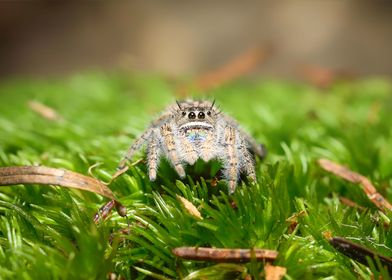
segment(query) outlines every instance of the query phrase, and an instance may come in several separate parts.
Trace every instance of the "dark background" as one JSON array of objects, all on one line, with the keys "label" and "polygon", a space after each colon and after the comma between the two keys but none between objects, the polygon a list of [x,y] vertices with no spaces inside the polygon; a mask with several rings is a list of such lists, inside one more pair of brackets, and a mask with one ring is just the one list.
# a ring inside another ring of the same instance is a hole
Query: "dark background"
[{"label": "dark background", "polygon": [[255,73],[265,76],[294,77],[301,65],[312,65],[348,71],[361,75],[392,75],[392,1],[325,0],[267,1],[176,1],[102,1],[97,2],[77,1],[4,1],[0,3],[0,74],[2,78],[13,76],[51,76],[98,69],[112,70],[117,69],[151,71],[174,77],[191,75],[210,70],[251,47],[272,44],[276,50],[267,62],[255,69]]}]

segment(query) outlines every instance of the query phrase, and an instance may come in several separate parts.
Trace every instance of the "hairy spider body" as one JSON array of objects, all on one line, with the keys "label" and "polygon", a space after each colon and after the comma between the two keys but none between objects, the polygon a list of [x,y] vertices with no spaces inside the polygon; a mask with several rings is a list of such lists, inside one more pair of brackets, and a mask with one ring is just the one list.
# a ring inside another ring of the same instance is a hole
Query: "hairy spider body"
[{"label": "hairy spider body", "polygon": [[160,156],[166,157],[181,178],[185,178],[184,164],[193,165],[199,158],[206,162],[214,159],[221,161],[223,166],[223,176],[228,182],[230,194],[234,192],[241,172],[248,176],[253,180],[256,180],[253,156],[250,151],[261,158],[265,156],[264,146],[259,144],[249,135],[243,131],[235,120],[222,113],[210,101],[197,101],[187,100],[168,107],[161,117],[152,122],[150,126],[133,144],[120,164],[119,168],[123,168],[128,160],[132,158],[133,154],[147,143],[147,157],[149,178],[152,182],[156,179]]}]

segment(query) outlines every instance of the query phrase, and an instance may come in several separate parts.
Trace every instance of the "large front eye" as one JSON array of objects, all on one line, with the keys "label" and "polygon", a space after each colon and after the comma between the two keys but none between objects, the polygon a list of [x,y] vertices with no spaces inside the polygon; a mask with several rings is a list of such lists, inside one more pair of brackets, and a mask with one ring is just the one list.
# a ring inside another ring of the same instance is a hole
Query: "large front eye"
[{"label": "large front eye", "polygon": [[204,112],[199,112],[198,115],[199,120],[200,119],[204,119],[205,117],[205,116]]},{"label": "large front eye", "polygon": [[188,118],[191,119],[195,119],[196,118],[196,114],[193,112],[191,112],[188,114]]}]

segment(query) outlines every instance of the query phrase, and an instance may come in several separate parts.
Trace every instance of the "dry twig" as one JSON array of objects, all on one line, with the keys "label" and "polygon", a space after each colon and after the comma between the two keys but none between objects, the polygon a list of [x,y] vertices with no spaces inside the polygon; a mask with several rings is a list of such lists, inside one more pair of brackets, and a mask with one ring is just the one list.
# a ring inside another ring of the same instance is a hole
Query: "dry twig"
[{"label": "dry twig", "polygon": [[320,88],[327,88],[331,85],[338,80],[345,79],[352,79],[356,76],[354,74],[344,70],[340,69],[332,69],[320,66],[314,65],[301,65],[299,68],[299,72],[300,76],[313,85]]},{"label": "dry twig", "polygon": [[380,209],[383,211],[388,210],[392,211],[392,205],[379,193],[378,193],[376,189],[368,179],[360,174],[348,169],[347,167],[338,164],[326,159],[321,159],[317,161],[321,167],[325,170],[334,174],[337,176],[342,178],[350,182],[360,184],[363,190],[371,201]]},{"label": "dry twig", "polygon": [[278,255],[278,252],[273,250],[259,249],[231,249],[217,248],[195,247],[179,247],[173,249],[172,252],[178,257],[191,260],[207,261],[220,262],[230,262],[234,263],[243,262],[248,262],[254,259],[260,261],[272,261],[276,259]]},{"label": "dry twig", "polygon": [[208,90],[223,84],[240,77],[249,72],[264,61],[271,53],[271,47],[260,47],[249,49],[242,53],[238,56],[232,59],[227,63],[216,69],[201,75],[195,79],[190,83],[184,86],[180,86],[177,90],[177,96],[182,97],[186,97],[189,93],[190,89],[194,89],[204,91]]},{"label": "dry twig", "polygon": [[345,255],[365,265],[369,265],[368,258],[374,261],[379,260],[381,264],[387,268],[390,273],[392,273],[392,258],[387,257],[379,254],[365,247],[352,242],[351,241],[341,237],[334,237],[329,239],[329,243],[334,247],[340,252]]},{"label": "dry twig", "polygon": [[361,210],[365,210],[365,208],[364,207],[359,205],[353,201],[345,197],[340,196],[339,199],[341,203],[353,208],[356,208]]},{"label": "dry twig", "polygon": [[121,204],[117,201],[115,200],[111,200],[101,207],[96,214],[95,214],[93,219],[95,223],[98,223],[100,219],[105,220],[109,215],[114,208],[115,208],[117,212],[120,216],[125,217],[126,215],[127,209]]}]

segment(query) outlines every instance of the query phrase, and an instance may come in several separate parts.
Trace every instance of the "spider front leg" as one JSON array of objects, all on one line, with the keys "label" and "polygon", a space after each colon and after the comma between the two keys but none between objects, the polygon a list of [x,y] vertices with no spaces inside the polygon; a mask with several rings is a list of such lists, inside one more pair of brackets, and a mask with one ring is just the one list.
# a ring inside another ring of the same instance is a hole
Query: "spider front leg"
[{"label": "spider front leg", "polygon": [[179,144],[181,145],[183,153],[182,158],[183,161],[188,163],[188,164],[192,165],[197,161],[198,157],[198,156],[193,146],[192,145],[184,135],[181,135],[179,138]]},{"label": "spider front leg", "polygon": [[152,131],[152,129],[148,129],[138,138],[136,140],[130,147],[126,153],[124,157],[119,164],[117,168],[117,170],[121,170],[124,169],[128,161],[132,158],[136,151],[138,151],[145,142],[146,142],[150,135]]},{"label": "spider front leg", "polygon": [[201,143],[200,148],[200,156],[203,161],[207,162],[216,156],[216,151],[215,153],[216,145],[215,147],[213,140],[214,142],[213,136],[209,133],[208,133],[205,140]]},{"label": "spider front leg", "polygon": [[182,165],[177,151],[172,128],[169,124],[165,124],[160,128],[160,132],[163,138],[162,145],[167,153],[167,157],[174,167],[176,171],[181,178],[185,178],[186,174],[184,169]]},{"label": "spider front leg", "polygon": [[160,157],[161,151],[159,140],[157,136],[158,132],[154,130],[151,134],[147,149],[147,155],[148,167],[149,177],[151,181],[155,181],[157,173],[158,165]]},{"label": "spider front leg", "polygon": [[229,192],[233,194],[237,186],[238,174],[238,158],[237,153],[235,148],[236,146],[236,134],[234,128],[229,126],[225,128],[224,137],[224,146],[226,150],[225,163],[225,176],[228,181],[229,187]]}]

